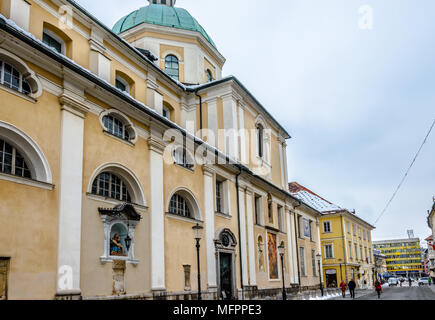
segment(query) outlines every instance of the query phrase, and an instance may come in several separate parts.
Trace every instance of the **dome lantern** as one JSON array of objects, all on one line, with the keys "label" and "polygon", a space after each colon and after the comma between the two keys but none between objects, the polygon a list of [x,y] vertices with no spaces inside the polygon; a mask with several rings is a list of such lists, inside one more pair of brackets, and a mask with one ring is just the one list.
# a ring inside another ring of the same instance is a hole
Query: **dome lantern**
[{"label": "dome lantern", "polygon": [[173,7],[175,5],[176,1],[177,0],[148,0],[149,3],[152,4],[164,5]]}]

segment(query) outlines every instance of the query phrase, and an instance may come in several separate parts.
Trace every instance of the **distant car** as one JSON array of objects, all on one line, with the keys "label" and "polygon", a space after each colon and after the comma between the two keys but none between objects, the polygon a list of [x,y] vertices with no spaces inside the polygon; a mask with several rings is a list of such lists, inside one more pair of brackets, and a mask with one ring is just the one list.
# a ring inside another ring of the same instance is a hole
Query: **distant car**
[{"label": "distant car", "polygon": [[427,277],[423,277],[418,279],[418,284],[419,286],[424,285],[428,285],[429,283],[429,278]]},{"label": "distant car", "polygon": [[391,286],[397,286],[399,284],[399,280],[396,278],[389,278],[388,281],[388,285]]}]

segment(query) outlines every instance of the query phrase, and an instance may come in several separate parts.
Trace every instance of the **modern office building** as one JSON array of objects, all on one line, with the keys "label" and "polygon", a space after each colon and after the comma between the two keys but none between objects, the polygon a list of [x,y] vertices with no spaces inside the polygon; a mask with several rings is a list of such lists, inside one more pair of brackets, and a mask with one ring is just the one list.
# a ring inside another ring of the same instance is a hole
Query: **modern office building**
[{"label": "modern office building", "polygon": [[373,241],[373,248],[380,251],[384,255],[386,256],[387,270],[388,273],[395,276],[412,277],[416,278],[416,277],[420,276],[423,271],[422,260],[422,255],[419,238],[411,238],[407,239],[399,239],[393,240]]}]

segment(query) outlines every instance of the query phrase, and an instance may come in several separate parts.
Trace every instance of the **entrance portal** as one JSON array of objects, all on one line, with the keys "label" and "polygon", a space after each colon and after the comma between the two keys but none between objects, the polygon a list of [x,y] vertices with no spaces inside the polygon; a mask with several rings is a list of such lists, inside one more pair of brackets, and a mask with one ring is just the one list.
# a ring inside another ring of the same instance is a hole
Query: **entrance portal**
[{"label": "entrance portal", "polygon": [[220,279],[221,289],[220,287],[222,299],[227,300],[232,298],[233,297],[233,293],[232,268],[232,255],[227,253],[220,253]]},{"label": "entrance portal", "polygon": [[236,287],[235,256],[237,242],[235,236],[229,229],[223,228],[216,233],[215,245],[216,249],[217,265],[217,271],[218,293],[219,298],[223,300],[231,300],[236,298]]}]

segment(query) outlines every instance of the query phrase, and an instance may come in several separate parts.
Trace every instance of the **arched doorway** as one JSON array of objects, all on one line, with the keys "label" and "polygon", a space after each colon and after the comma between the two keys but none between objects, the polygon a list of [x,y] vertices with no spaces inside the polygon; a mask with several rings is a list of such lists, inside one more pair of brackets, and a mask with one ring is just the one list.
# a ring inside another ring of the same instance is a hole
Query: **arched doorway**
[{"label": "arched doorway", "polygon": [[223,300],[232,300],[236,298],[236,263],[236,251],[237,241],[235,235],[228,229],[224,228],[219,230],[216,234],[215,244],[217,260],[217,278],[219,298]]}]

